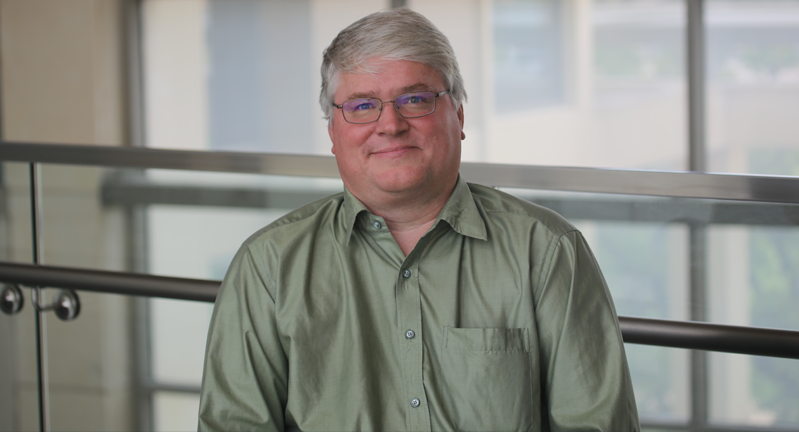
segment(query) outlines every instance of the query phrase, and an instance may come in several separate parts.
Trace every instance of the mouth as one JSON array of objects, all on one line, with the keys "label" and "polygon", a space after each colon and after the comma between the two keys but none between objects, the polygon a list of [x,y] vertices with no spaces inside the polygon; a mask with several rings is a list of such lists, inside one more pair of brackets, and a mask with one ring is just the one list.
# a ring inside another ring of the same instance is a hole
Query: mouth
[{"label": "mouth", "polygon": [[387,157],[396,157],[401,156],[409,152],[414,150],[418,150],[418,148],[410,146],[399,146],[397,147],[392,147],[378,150],[371,152],[370,156]]}]

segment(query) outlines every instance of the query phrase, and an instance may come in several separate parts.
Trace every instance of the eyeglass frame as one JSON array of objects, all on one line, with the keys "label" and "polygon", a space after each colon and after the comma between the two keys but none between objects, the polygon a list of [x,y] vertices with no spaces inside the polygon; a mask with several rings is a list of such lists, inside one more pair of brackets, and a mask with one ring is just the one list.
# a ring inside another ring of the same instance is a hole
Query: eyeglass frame
[{"label": "eyeglass frame", "polygon": [[[347,100],[340,104],[330,103],[333,107],[342,110],[342,117],[347,123],[354,124],[369,124],[378,121],[383,111],[384,104],[391,102],[394,107],[397,114],[404,118],[408,119],[425,117],[434,113],[437,107],[437,99],[445,94],[450,93],[450,89],[448,89],[438,93],[430,91],[415,91],[399,95],[392,100],[388,100],[384,101],[378,98],[356,98]],[[427,92],[434,94],[434,105],[432,110],[428,113],[422,115],[409,117],[404,116],[399,110],[399,105],[398,107],[395,100],[407,95],[417,93],[429,93]],[[371,121],[359,123],[348,120],[343,109],[345,103],[359,99],[373,99],[381,102],[377,118]]]}]

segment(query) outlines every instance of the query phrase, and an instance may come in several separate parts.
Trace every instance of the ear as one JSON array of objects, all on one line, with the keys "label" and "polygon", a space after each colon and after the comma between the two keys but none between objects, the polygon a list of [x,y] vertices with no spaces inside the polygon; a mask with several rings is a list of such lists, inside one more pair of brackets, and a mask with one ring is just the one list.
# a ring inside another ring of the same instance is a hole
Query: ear
[{"label": "ear", "polygon": [[463,132],[464,122],[464,111],[463,104],[461,104],[457,112],[457,114],[461,129],[461,140],[464,140],[466,137],[464,130]]}]

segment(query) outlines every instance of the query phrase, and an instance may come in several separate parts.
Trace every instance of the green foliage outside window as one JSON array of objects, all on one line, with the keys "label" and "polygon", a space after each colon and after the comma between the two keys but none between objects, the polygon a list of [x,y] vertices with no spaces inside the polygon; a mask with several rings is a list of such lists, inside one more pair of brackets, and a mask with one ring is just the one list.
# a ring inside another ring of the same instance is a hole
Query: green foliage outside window
[{"label": "green foliage outside window", "polygon": [[[754,326],[799,330],[799,313],[796,308],[799,303],[799,220],[796,227],[753,227],[750,231],[750,251],[751,321]],[[799,360],[755,357],[752,363],[752,395],[759,405],[775,413],[775,424],[799,425]],[[799,176],[799,151],[790,149],[757,149],[750,154],[751,168],[762,173]]]}]

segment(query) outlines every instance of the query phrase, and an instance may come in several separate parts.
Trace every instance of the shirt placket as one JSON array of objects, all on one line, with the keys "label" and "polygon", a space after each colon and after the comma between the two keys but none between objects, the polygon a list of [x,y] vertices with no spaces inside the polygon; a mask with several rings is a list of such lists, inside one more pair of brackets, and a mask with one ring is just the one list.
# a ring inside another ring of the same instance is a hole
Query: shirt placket
[{"label": "shirt placket", "polygon": [[418,260],[410,256],[404,262],[400,269],[397,278],[397,301],[398,327],[397,331],[400,342],[405,389],[406,408],[409,430],[418,431],[430,431],[431,427],[428,401],[424,390],[423,377],[423,338],[421,310],[421,297],[418,270]]}]

